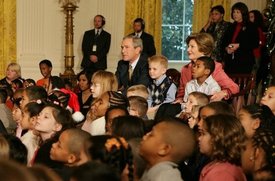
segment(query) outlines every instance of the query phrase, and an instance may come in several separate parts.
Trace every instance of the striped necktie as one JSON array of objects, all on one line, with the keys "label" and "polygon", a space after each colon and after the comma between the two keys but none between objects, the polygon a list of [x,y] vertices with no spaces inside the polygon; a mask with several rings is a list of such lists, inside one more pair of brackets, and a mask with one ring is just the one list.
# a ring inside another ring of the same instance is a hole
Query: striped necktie
[{"label": "striped necktie", "polygon": [[133,66],[129,64],[128,72],[129,76],[129,80],[131,80],[133,71],[132,67]]}]

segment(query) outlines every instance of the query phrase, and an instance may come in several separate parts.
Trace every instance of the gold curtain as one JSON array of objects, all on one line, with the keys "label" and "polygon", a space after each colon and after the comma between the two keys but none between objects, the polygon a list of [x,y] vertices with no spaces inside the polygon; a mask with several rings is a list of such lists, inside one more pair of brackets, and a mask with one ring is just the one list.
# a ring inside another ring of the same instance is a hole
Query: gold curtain
[{"label": "gold curtain", "polygon": [[0,77],[2,78],[5,76],[6,68],[9,63],[17,61],[16,60],[16,0],[0,0]]},{"label": "gold curtain", "polygon": [[207,23],[209,15],[209,13],[212,7],[217,5],[221,5],[224,7],[225,11],[225,13],[224,20],[228,21],[230,20],[231,8],[231,0],[194,0],[193,22],[193,28],[192,26],[193,32],[199,32],[203,26]]},{"label": "gold curtain", "polygon": [[162,9],[161,0],[126,0],[126,4],[125,25],[125,35],[127,35],[133,32],[133,22],[136,18],[140,17],[144,19],[145,23],[145,31],[153,35],[157,52],[157,54],[160,54],[161,50],[161,39],[162,27],[161,29],[162,21]]}]

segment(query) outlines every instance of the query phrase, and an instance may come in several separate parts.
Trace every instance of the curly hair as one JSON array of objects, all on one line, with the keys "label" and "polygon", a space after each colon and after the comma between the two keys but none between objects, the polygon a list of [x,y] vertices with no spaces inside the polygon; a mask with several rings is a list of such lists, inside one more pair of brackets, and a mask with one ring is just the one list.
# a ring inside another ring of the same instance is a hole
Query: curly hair
[{"label": "curly hair", "polygon": [[204,120],[204,124],[205,128],[209,133],[211,137],[212,147],[213,145],[212,152],[210,158],[217,161],[228,162],[236,165],[240,165],[241,153],[245,146],[244,142],[246,140],[244,128],[242,126],[239,120],[234,116],[222,114],[219,114],[215,115],[209,116]]},{"label": "curly hair", "polygon": [[258,27],[262,28],[263,30],[264,26],[264,22],[263,17],[260,11],[256,10],[253,10],[249,11],[249,14],[252,13],[254,14],[254,24]]},{"label": "curly hair", "polygon": [[252,141],[253,147],[258,148],[262,148],[264,151],[266,155],[266,164],[264,167],[266,168],[271,167],[269,168],[274,168],[275,164],[275,132],[269,129],[258,129],[255,133],[253,137],[252,136]]},{"label": "curly hair", "polygon": [[[86,145],[86,151],[91,158],[92,160],[97,161],[108,164],[109,165],[121,174],[126,166],[127,164],[128,166],[129,172],[128,176],[130,181],[134,180],[133,179],[133,156],[131,148],[127,142],[127,146],[126,147],[124,141],[123,143],[121,137],[117,137],[108,135],[101,135],[99,136],[92,136],[89,140]],[[115,144],[108,144],[108,147],[107,144],[108,140],[112,139],[113,140],[117,143]]]}]

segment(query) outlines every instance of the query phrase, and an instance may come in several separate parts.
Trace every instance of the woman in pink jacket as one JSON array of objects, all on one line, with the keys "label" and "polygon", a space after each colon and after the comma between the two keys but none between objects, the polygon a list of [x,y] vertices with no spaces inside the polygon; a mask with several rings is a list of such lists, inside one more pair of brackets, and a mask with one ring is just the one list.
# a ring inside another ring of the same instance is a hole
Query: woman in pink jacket
[{"label": "woman in pink jacket", "polygon": [[[192,80],[192,66],[200,56],[210,56],[213,50],[214,45],[214,41],[211,35],[207,33],[196,33],[198,34],[193,34],[189,36],[186,40],[188,47],[187,51],[189,58],[191,62],[183,66],[181,72],[180,84],[177,93],[177,97],[175,102],[171,104],[167,103],[160,106],[155,116],[155,120],[160,120],[164,117],[173,117],[180,113],[182,109],[181,103],[183,103],[183,99],[185,91],[186,83]],[[228,76],[224,71],[221,63],[215,61],[215,69],[212,75],[213,79],[214,78],[221,88],[221,91],[214,93],[211,97],[211,101],[219,101],[223,99],[228,100],[231,95],[239,92],[239,88],[237,84],[230,78]]]},{"label": "woman in pink jacket", "polygon": [[[202,56],[210,56],[213,49],[214,43],[214,41],[211,35],[206,33],[196,33],[198,34],[193,34],[187,37],[186,42],[188,46],[187,52],[189,58],[191,62],[183,67],[181,71],[181,74],[180,85],[178,89],[176,102],[182,103],[184,94],[186,83],[191,80],[192,80],[192,75],[191,71],[193,63],[196,62],[197,58],[201,57]],[[232,79],[228,77],[228,76],[224,71],[221,63],[217,62],[215,62],[215,69],[213,73],[212,72],[212,76],[217,82],[220,86],[222,90],[221,91],[216,93],[211,97],[211,101],[218,101],[224,99],[229,99],[232,94],[235,94],[239,92],[239,88],[237,84],[234,83]]]}]

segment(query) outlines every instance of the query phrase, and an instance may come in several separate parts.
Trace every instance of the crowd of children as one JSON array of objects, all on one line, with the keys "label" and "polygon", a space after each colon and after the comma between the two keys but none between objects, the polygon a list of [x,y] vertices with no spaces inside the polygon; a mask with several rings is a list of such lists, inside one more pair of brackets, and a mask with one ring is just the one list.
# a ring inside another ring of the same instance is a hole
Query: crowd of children
[{"label": "crowd of children", "polygon": [[[78,181],[95,180],[147,181],[170,180],[233,180],[275,180],[275,86],[270,86],[265,92],[259,104],[245,106],[236,114],[229,101],[214,101],[211,96],[221,91],[219,84],[213,79],[212,74],[215,69],[215,61],[206,56],[198,57],[190,69],[193,79],[187,82],[181,104],[176,104],[176,95],[179,82],[179,77],[175,70],[168,70],[168,61],[166,57],[156,54],[148,59],[150,82],[148,87],[141,85],[134,85],[130,87],[123,93],[119,92],[117,79],[114,73],[102,70],[93,73],[84,71],[80,72],[77,76],[78,84],[76,88],[67,88],[64,81],[59,77],[51,75],[52,63],[48,60],[42,60],[39,65],[43,78],[37,81],[21,78],[20,66],[14,63],[10,64],[7,69],[6,77],[0,80],[0,132],[0,166],[1,177],[5,180],[38,180],[42,177],[46,180],[74,180]],[[166,105],[172,105],[172,109],[167,109]]]}]

